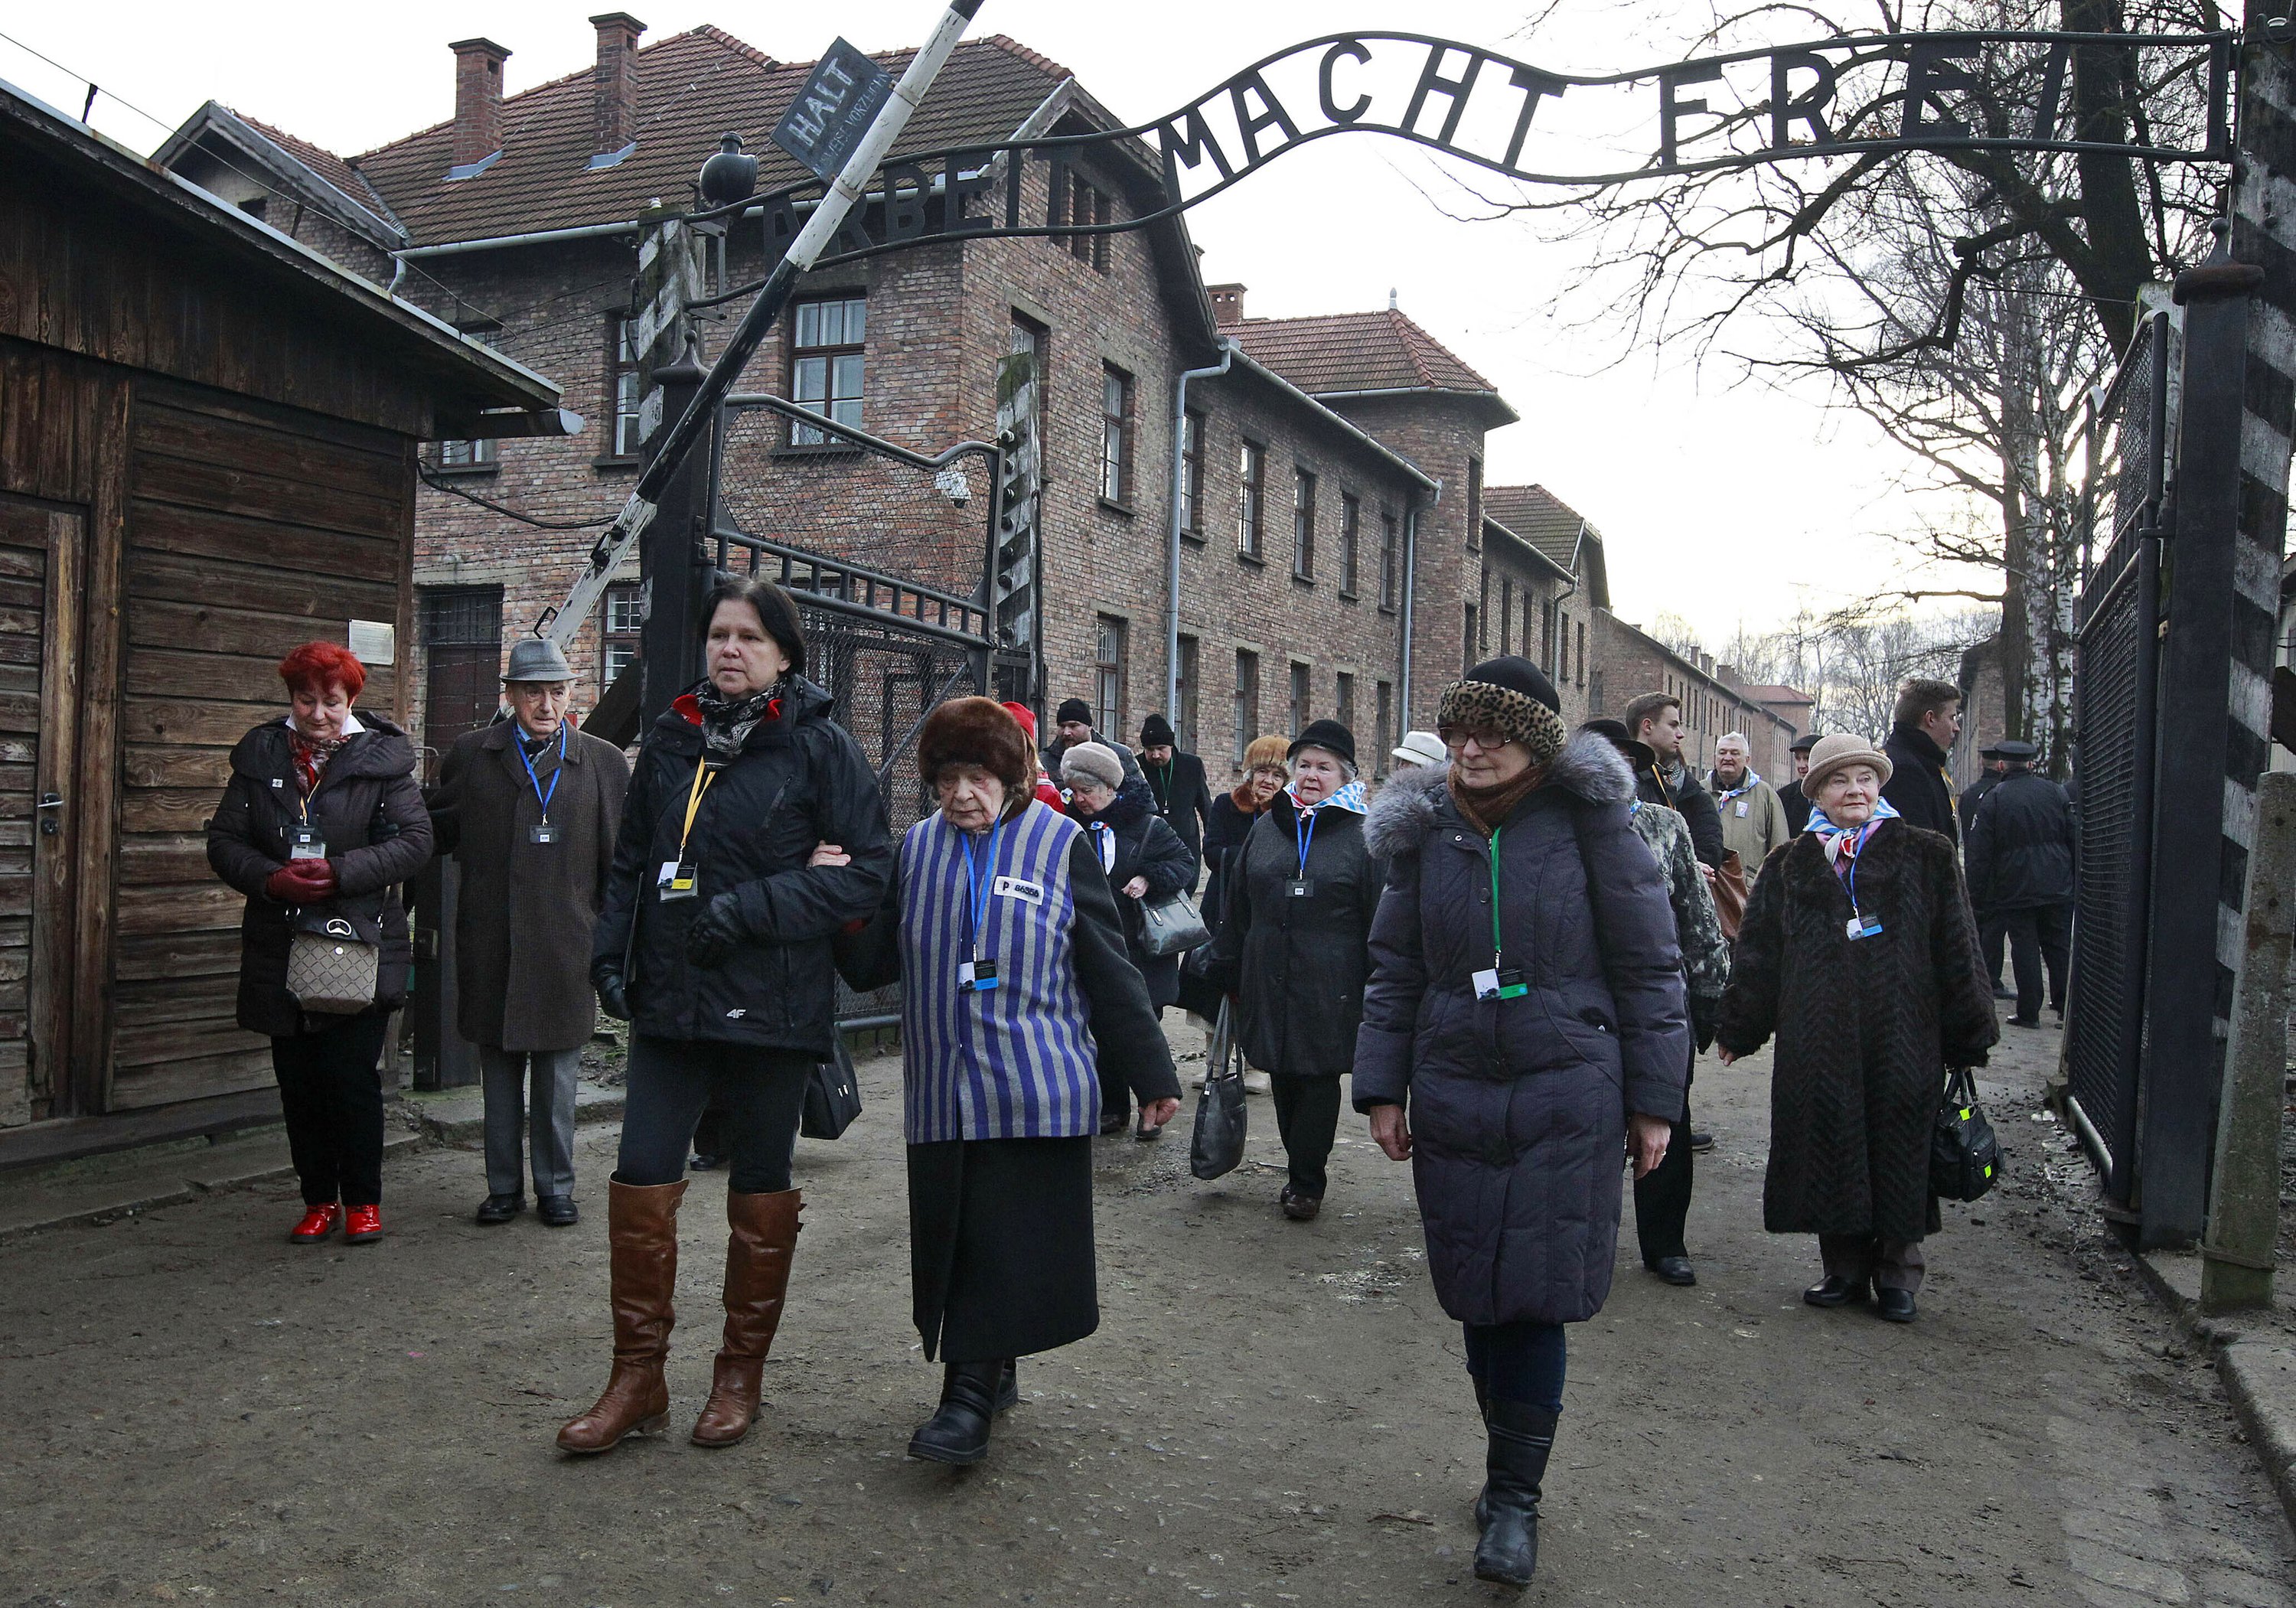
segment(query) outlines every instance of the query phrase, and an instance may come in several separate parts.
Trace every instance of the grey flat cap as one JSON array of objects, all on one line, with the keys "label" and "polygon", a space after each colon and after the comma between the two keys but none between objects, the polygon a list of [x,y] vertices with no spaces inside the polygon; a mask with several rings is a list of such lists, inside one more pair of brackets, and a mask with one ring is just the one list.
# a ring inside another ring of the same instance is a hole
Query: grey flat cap
[{"label": "grey flat cap", "polygon": [[515,642],[511,650],[507,668],[502,678],[505,682],[570,682],[575,677],[559,644],[545,638],[529,636]]}]

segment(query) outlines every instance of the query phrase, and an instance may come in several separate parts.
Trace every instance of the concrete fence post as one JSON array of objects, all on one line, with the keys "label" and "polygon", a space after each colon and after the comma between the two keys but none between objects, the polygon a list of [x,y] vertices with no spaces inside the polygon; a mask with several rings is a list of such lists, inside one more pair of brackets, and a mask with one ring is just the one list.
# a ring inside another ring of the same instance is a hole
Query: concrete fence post
[{"label": "concrete fence post", "polygon": [[2271,1306],[2278,1226],[2284,1094],[2288,1062],[2287,972],[2296,917],[2296,774],[2266,773],[2259,778],[2253,837],[2247,866],[2242,956],[2236,977],[2215,1151],[2212,1190],[2202,1254],[2202,1306],[2210,1313]]}]

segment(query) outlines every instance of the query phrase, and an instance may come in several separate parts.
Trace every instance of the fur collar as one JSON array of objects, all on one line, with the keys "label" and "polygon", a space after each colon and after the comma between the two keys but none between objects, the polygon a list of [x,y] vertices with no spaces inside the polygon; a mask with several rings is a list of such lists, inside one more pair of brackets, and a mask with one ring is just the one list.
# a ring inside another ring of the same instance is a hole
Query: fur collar
[{"label": "fur collar", "polygon": [[[1373,854],[1383,859],[1417,852],[1441,816],[1456,814],[1447,790],[1447,767],[1433,766],[1400,773],[1384,783],[1372,804],[1365,825],[1366,841]],[[1609,741],[1595,732],[1575,733],[1551,765],[1542,792],[1560,787],[1591,803],[1621,803],[1635,796],[1635,780],[1625,760]]]}]

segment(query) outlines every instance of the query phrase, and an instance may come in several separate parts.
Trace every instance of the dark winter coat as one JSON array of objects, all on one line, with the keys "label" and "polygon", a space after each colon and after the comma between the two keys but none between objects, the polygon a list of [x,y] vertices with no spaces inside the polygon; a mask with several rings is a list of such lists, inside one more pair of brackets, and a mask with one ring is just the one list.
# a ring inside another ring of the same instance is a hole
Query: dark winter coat
[{"label": "dark winter coat", "polygon": [[1961,833],[1954,806],[1954,797],[1945,769],[1947,757],[1943,750],[1917,727],[1901,723],[1894,726],[1882,749],[1893,766],[1891,775],[1882,793],[1907,825],[1940,833],[1958,847]]},{"label": "dark winter coat", "polygon": [[[625,982],[636,1030],[660,1038],[725,1042],[829,1054],[832,1048],[834,973],[828,939],[849,923],[873,917],[893,870],[890,828],[873,772],[852,736],[830,718],[830,694],[794,677],[779,717],[759,721],[734,760],[719,771],[702,797],[687,851],[698,872],[696,898],[664,901],[656,889],[660,867],[677,860],[685,814],[704,746],[699,707],[689,692],[661,716],[645,739],[627,799],[605,902],[593,938],[593,970],[621,968],[635,918],[637,934]],[[718,966],[698,967],[687,958],[688,930],[715,898],[730,892],[742,939]],[[812,849],[824,841],[840,844],[851,859],[846,866],[808,866]]]},{"label": "dark winter coat", "polygon": [[1240,1040],[1250,1065],[1270,1072],[1336,1079],[1350,1070],[1369,968],[1368,939],[1385,872],[1366,847],[1364,816],[1333,807],[1318,811],[1304,874],[1312,891],[1294,897],[1290,886],[1301,876],[1297,838],[1299,812],[1286,791],[1253,823],[1242,849],[1231,857],[1221,927],[1205,960],[1206,973],[1238,1000]]},{"label": "dark winter coat", "polygon": [[1175,750],[1170,762],[1160,767],[1142,759],[1138,762],[1152,795],[1154,810],[1167,821],[1193,857],[1202,859],[1203,836],[1212,806],[1204,765],[1200,756]]},{"label": "dark winter coat", "polygon": [[1374,804],[1369,837],[1390,867],[1371,943],[1374,966],[1353,1070],[1356,1108],[1406,1102],[1414,1139],[1414,1173],[1435,1289],[1446,1313],[1465,1324],[1582,1321],[1599,1310],[1611,1287],[1621,1202],[1627,1117],[1633,1111],[1669,1118],[1682,1111],[1692,1047],[1676,921],[1661,870],[1628,821],[1634,782],[1618,751],[1598,734],[1578,734],[1500,828],[1500,919],[1506,966],[1521,968],[1529,994],[1503,1002],[1477,1000],[1471,977],[1492,964],[1489,841],[1460,816],[1435,767],[1431,782],[1397,777]]},{"label": "dark winter coat", "polygon": [[1223,918],[1224,890],[1227,866],[1236,852],[1241,849],[1259,814],[1247,812],[1238,807],[1232,793],[1222,793],[1211,804],[1201,851],[1206,874],[1201,908],[1209,930],[1216,933]]},{"label": "dark winter coat", "polygon": [[1649,801],[1677,810],[1690,831],[1695,857],[1702,864],[1718,868],[1728,854],[1718,805],[1688,764],[1677,764],[1674,775],[1644,773],[1637,782],[1636,792]]},{"label": "dark winter coat", "polygon": [[1914,1241],[1938,1226],[1929,1187],[1929,1153],[1946,1068],[1982,1065],[1998,1036],[1988,980],[1951,842],[1939,834],[1886,820],[1870,835],[1857,864],[1857,910],[1881,919],[1882,932],[1852,941],[1844,931],[1853,907],[1817,837],[1807,834],[1775,852],[1755,884],[1735,948],[1732,981],[1724,997],[1717,1043],[1739,1056],[1754,1053],[1775,1035],[1771,1137],[1763,1209],[1770,1232],[1859,1235]]},{"label": "dark winter coat", "polygon": [[1785,813],[1790,833],[1797,836],[1806,829],[1812,806],[1804,793],[1800,782],[1796,780],[1786,783],[1778,790],[1779,801]]},{"label": "dark winter coat", "polygon": [[2074,829],[2071,804],[2060,785],[2027,769],[2011,772],[1989,791],[1967,822],[1966,876],[1973,904],[1989,911],[2007,911],[2070,903],[2074,898]]},{"label": "dark winter coat", "polygon": [[2002,779],[2002,775],[1988,769],[1980,775],[1979,779],[1959,793],[1956,808],[1956,815],[1965,834],[1970,824],[1973,822],[1977,808],[1983,799]]},{"label": "dark winter coat", "polygon": [[377,1009],[393,1010],[405,1000],[411,951],[400,886],[432,857],[432,830],[414,776],[415,753],[404,731],[380,716],[361,712],[356,718],[362,727],[329,761],[308,805],[309,824],[319,832],[338,882],[337,894],[324,904],[298,910],[271,899],[263,890],[267,877],[289,862],[288,832],[303,824],[288,725],[284,718],[258,725],[242,738],[231,755],[231,778],[207,830],[209,863],[219,877],[245,896],[236,1016],[241,1027],[275,1038],[341,1021],[341,1016],[306,1017],[285,986],[294,921],[343,916],[369,941],[379,941]]},{"label": "dark winter coat", "polygon": [[1097,817],[1070,809],[1097,861],[1102,861],[1100,825],[1114,844],[1113,865],[1105,874],[1120,915],[1128,954],[1144,979],[1152,1004],[1159,1009],[1178,1001],[1180,956],[1152,956],[1145,951],[1142,901],[1127,896],[1122,890],[1136,875],[1146,881],[1149,898],[1160,898],[1186,889],[1193,882],[1198,863],[1169,824],[1152,811],[1147,788],[1126,786]]},{"label": "dark winter coat", "polygon": [[[610,874],[630,767],[619,747],[569,728],[562,770],[554,736],[535,759],[532,780],[521,757],[521,729],[512,719],[462,735],[448,751],[428,799],[438,853],[456,855],[461,866],[455,929],[458,1030],[473,1044],[514,1052],[570,1050],[588,1040],[597,1022],[589,980],[593,931]],[[543,818],[536,783],[547,793],[554,842],[534,842],[533,829]]]}]

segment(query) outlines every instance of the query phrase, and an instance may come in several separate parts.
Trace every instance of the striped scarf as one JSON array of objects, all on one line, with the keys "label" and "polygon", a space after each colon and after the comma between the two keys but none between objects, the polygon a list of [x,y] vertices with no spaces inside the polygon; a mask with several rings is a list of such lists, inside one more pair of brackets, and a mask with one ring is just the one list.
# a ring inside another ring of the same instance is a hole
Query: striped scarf
[{"label": "striped scarf", "polygon": [[1884,799],[1877,798],[1871,817],[1857,828],[1846,828],[1833,822],[1819,807],[1814,805],[1805,832],[1818,838],[1836,876],[1846,879],[1855,860],[1874,831],[1882,821],[1899,817],[1899,813]]}]

